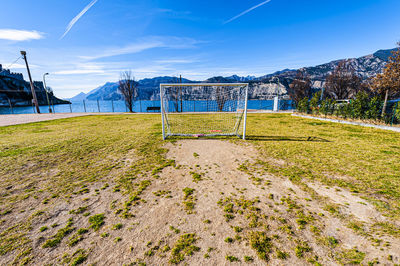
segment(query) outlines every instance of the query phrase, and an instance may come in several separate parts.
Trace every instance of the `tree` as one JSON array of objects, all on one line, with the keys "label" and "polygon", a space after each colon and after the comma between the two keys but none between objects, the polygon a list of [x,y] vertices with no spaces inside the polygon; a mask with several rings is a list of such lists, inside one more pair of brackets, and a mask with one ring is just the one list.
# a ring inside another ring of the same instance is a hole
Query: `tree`
[{"label": "tree", "polygon": [[399,48],[392,52],[392,56],[389,58],[389,62],[386,65],[382,73],[378,74],[373,81],[373,88],[379,93],[384,95],[384,103],[382,111],[382,118],[385,114],[387,103],[389,97],[393,97],[400,94],[400,41],[398,44]]},{"label": "tree", "polygon": [[326,82],[326,94],[330,97],[335,99],[340,100],[348,99],[355,96],[360,88],[361,82],[361,78],[355,74],[354,70],[351,66],[348,61],[344,60],[340,61],[334,71],[327,77]]},{"label": "tree", "polygon": [[226,102],[229,98],[228,91],[228,87],[222,86],[217,86],[216,89],[216,99],[219,111],[223,111],[223,108]]},{"label": "tree", "polygon": [[175,112],[179,112],[179,106],[180,92],[183,89],[180,87],[171,87],[169,90],[170,95],[174,105],[175,111]]},{"label": "tree", "polygon": [[[175,112],[179,112],[179,106],[181,106],[181,113],[182,111],[182,93],[183,87],[171,87],[169,90],[169,94],[174,105],[175,111]],[[182,83],[182,78],[181,78],[178,80],[177,78],[176,83]]]},{"label": "tree", "polygon": [[311,95],[311,81],[307,75],[307,74],[302,71],[299,70],[296,75],[295,79],[293,81],[289,86],[291,90],[290,90],[289,94],[291,98],[294,102],[297,108],[300,101],[301,101],[305,98],[309,99]]},{"label": "tree", "polygon": [[120,77],[118,90],[120,91],[123,96],[127,108],[128,108],[129,112],[133,112],[134,102],[137,96],[138,92],[137,85],[139,85],[135,81],[131,71],[126,71],[121,73],[121,77]]},{"label": "tree", "polygon": [[320,104],[322,91],[319,91],[315,93],[311,99],[309,104],[310,108],[314,113],[318,113],[319,111]]}]

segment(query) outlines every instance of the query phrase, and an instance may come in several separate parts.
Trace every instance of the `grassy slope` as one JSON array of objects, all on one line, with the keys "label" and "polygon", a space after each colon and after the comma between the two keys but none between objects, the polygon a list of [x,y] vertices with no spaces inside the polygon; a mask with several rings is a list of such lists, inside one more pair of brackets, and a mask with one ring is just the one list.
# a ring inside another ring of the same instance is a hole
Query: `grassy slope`
[{"label": "grassy slope", "polygon": [[[85,117],[0,128],[0,251],[0,255],[13,253],[16,261],[29,260],[31,241],[26,235],[41,212],[31,202],[50,202],[59,198],[68,199],[74,193],[79,193],[86,185],[99,181],[107,182],[112,177],[126,193],[137,193],[130,177],[139,175],[151,177],[169,163],[163,157],[165,152],[161,147],[160,120],[158,116],[148,115],[138,116],[109,116]],[[263,161],[267,170],[286,176],[295,181],[301,182],[302,178],[318,179],[323,182],[349,188],[373,201],[385,214],[399,218],[400,186],[399,174],[400,162],[400,134],[367,128],[314,121],[293,117],[289,115],[251,114],[248,121],[249,142],[258,144],[265,156],[284,160],[291,163],[277,168]],[[23,204],[30,201],[29,208],[23,210],[28,218],[21,222],[14,222],[10,217],[15,214],[14,204]],[[114,171],[122,167],[121,159],[132,151],[143,159],[134,163],[133,167],[119,171]],[[326,141],[305,141],[310,137]]]},{"label": "grassy slope", "polygon": [[[400,135],[395,132],[324,122],[292,117],[287,115],[251,115],[248,124],[250,139],[260,139],[259,143],[262,149],[267,155],[284,160],[293,164],[279,171],[287,172],[288,176],[292,175],[309,178],[315,178],[327,184],[334,184],[349,188],[354,192],[359,192],[373,201],[383,211],[392,216],[399,217],[400,213]],[[310,136],[312,141],[306,141]],[[262,136],[252,138],[251,136]],[[281,136],[283,141],[279,141]]]}]

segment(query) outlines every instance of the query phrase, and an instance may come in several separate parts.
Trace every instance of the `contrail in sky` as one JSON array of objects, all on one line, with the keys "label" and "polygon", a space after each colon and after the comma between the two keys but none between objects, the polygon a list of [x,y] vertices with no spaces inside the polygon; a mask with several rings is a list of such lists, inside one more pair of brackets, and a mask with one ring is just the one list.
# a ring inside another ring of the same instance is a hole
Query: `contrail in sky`
[{"label": "contrail in sky", "polygon": [[92,0],[92,2],[85,7],[78,15],[71,20],[67,27],[65,32],[60,39],[60,40],[64,38],[79,19],[99,0]]},{"label": "contrail in sky", "polygon": [[255,6],[254,6],[247,10],[232,18],[224,22],[224,24],[227,24],[233,21],[250,12],[257,8],[262,6],[270,2],[272,0],[268,0],[266,1],[265,1]]}]

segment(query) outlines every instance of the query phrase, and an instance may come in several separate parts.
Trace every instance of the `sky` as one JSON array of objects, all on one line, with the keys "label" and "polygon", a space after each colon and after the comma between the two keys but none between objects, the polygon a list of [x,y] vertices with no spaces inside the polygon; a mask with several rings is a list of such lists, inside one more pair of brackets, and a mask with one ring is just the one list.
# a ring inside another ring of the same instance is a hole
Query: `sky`
[{"label": "sky", "polygon": [[[260,76],[287,68],[294,69],[326,63],[333,60],[363,56],[381,49],[393,48],[400,39],[400,0],[394,0],[249,0],[212,0],[193,1],[183,0],[34,0],[2,0],[0,6],[0,63],[6,68],[19,57],[21,49],[26,51],[34,80],[42,80],[43,73],[50,73],[46,79],[47,84],[52,87],[56,95],[63,98],[71,97],[81,92],[87,92],[107,82],[114,82],[118,80],[122,71],[131,70],[136,79],[149,78],[160,76],[182,76],[189,79],[203,80],[213,76],[248,75]],[[15,72],[22,72],[27,80],[26,70],[21,59],[9,68]]]}]

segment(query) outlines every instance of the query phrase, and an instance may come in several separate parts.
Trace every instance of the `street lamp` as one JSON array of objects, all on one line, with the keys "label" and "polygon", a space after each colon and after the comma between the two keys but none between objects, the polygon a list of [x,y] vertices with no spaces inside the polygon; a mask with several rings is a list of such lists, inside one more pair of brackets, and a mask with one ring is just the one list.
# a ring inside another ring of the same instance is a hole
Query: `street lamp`
[{"label": "street lamp", "polygon": [[275,76],[271,79],[271,83],[274,79],[277,79],[278,82],[277,85],[275,92],[278,97],[279,97],[280,94],[279,89],[280,81],[279,77]]},{"label": "street lamp", "polygon": [[49,99],[48,92],[45,80],[46,75],[49,75],[49,73],[45,73],[44,75],[43,73],[43,81],[44,87],[46,94],[48,104],[49,112],[50,113],[52,113],[52,109],[51,108]]},{"label": "street lamp", "polygon": [[274,112],[279,111],[279,96],[280,94],[279,89],[280,81],[279,77],[275,76],[271,79],[271,83],[274,79],[277,79],[278,82],[277,85],[275,92],[274,103],[273,110]]}]

